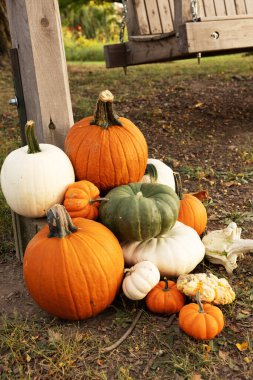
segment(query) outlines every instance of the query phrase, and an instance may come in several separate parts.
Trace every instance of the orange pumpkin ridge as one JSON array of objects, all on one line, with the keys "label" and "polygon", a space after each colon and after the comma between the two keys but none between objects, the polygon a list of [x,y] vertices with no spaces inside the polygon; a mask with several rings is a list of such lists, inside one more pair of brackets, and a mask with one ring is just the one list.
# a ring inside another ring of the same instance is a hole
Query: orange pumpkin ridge
[{"label": "orange pumpkin ridge", "polygon": [[97,104],[94,117],[89,116],[74,124],[69,130],[65,140],[65,151],[69,157],[74,168],[77,180],[87,180],[93,183],[102,191],[107,191],[114,187],[131,182],[138,182],[144,175],[147,163],[148,155],[148,150],[146,141],[142,133],[130,120],[116,115],[113,109],[113,95],[108,91],[103,91],[100,95]]},{"label": "orange pumpkin ridge", "polygon": [[174,175],[176,186],[176,192],[180,200],[180,207],[178,216],[178,220],[188,226],[196,230],[196,231],[200,236],[204,231],[207,224],[207,212],[205,207],[199,199],[191,194],[182,194],[182,186],[181,179],[179,173],[174,173]]},{"label": "orange pumpkin ridge", "polygon": [[200,300],[200,294],[198,291],[196,297],[198,304],[192,303],[185,306],[180,310],[179,317],[179,324],[181,328],[184,332],[198,340],[199,339],[205,340],[206,339],[212,339],[221,332],[224,326],[224,317],[222,311],[218,307],[208,304],[202,304]]},{"label": "orange pumpkin ridge", "polygon": [[165,278],[157,284],[149,293],[146,298],[146,304],[149,310],[156,313],[175,313],[179,311],[183,306],[185,302],[185,296],[176,288],[176,283],[172,281],[169,281]]},{"label": "orange pumpkin ridge", "polygon": [[43,227],[34,237],[27,246],[24,257],[24,276],[27,287],[32,297],[38,304],[42,308],[49,313],[61,318],[74,320],[90,318],[101,312],[112,303],[120,287],[123,277],[124,263],[122,250],[118,241],[111,231],[101,224],[91,220],[80,218],[74,219],[74,226],[66,211],[61,215],[59,208],[65,210],[63,206],[58,205],[48,211],[54,213],[48,219],[49,226]]}]

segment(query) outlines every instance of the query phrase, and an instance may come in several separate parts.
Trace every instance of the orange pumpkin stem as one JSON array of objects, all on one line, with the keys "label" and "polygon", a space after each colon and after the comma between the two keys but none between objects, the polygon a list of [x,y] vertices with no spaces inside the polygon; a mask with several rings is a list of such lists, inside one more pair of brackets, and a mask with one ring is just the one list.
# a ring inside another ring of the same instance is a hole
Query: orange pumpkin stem
[{"label": "orange pumpkin stem", "polygon": [[49,238],[54,237],[62,238],[78,230],[77,229],[77,228],[73,223],[67,211],[63,205],[57,204],[50,208],[47,212],[47,220],[49,228],[49,232],[48,236]]},{"label": "orange pumpkin stem", "polygon": [[168,280],[165,276],[163,279],[163,280],[165,283],[165,288],[163,288],[163,291],[169,291],[170,290],[168,282]]},{"label": "orange pumpkin stem", "polygon": [[196,294],[196,301],[199,307],[199,313],[205,313],[205,311],[201,302],[200,298],[200,294],[199,290]]},{"label": "orange pumpkin stem", "polygon": [[96,125],[106,129],[110,126],[116,126],[114,125],[122,126],[122,124],[119,120],[118,116],[115,112],[113,108],[113,103],[114,97],[112,93],[108,90],[107,90],[100,92],[97,102],[94,115],[94,119],[90,122],[90,125]]}]

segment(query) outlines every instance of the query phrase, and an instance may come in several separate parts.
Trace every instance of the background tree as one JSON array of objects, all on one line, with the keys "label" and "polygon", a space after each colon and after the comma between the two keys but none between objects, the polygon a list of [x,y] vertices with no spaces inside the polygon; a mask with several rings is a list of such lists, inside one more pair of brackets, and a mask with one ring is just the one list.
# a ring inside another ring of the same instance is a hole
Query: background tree
[{"label": "background tree", "polygon": [[6,54],[10,45],[9,24],[8,26],[7,12],[6,7],[5,0],[0,0],[0,57]]}]

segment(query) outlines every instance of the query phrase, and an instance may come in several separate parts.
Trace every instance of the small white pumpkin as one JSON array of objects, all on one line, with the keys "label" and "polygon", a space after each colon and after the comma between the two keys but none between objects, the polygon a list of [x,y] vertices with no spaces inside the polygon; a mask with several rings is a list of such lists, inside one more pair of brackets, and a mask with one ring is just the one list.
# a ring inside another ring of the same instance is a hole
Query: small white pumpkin
[{"label": "small white pumpkin", "polygon": [[12,151],[5,159],[1,171],[1,187],[7,203],[13,211],[22,216],[36,218],[45,216],[47,208],[48,209],[57,203],[62,203],[67,186],[75,180],[74,170],[68,156],[59,148],[50,144],[38,144],[34,134],[34,121],[28,121],[26,125],[26,137],[28,145]]},{"label": "small white pumpkin", "polygon": [[152,262],[148,261],[143,261],[138,263],[130,268],[125,270],[126,274],[122,284],[122,288],[124,293],[129,299],[134,300],[139,300],[144,298],[149,292],[152,289],[157,285],[160,280],[160,274],[157,268]]},{"label": "small white pumpkin", "polygon": [[173,171],[171,168],[161,161],[157,159],[153,159],[149,158],[148,161],[145,174],[141,180],[140,182],[151,183],[155,183],[164,184],[170,186],[175,192],[175,181]]},{"label": "small white pumpkin", "polygon": [[160,272],[161,276],[173,277],[177,277],[182,274],[190,273],[202,260],[205,254],[205,247],[196,231],[190,227],[185,225],[182,223],[177,221],[173,228],[161,237],[148,239],[148,240],[140,242],[130,242],[122,244],[123,251],[126,265],[130,266],[143,261],[148,260],[155,264]]}]

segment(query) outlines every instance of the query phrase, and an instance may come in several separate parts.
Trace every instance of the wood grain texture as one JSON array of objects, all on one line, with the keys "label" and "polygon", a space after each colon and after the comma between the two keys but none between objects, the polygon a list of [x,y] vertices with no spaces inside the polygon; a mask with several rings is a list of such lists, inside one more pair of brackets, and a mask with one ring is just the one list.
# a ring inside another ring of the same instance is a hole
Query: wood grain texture
[{"label": "wood grain texture", "polygon": [[147,15],[146,11],[145,2],[144,0],[134,0],[134,4],[137,18],[138,22],[138,27],[140,35],[151,34],[149,24]]},{"label": "wood grain texture", "polygon": [[247,13],[246,9],[245,2],[244,0],[235,0],[236,13],[239,15],[243,15]]},{"label": "wood grain texture", "polygon": [[36,124],[36,132],[40,142],[45,142],[54,144],[62,148],[67,131],[73,123],[73,117],[70,96],[65,54],[61,32],[61,24],[58,4],[58,0],[42,0],[38,2],[31,0],[7,0],[7,7],[12,43],[13,47],[18,49],[18,51],[25,103],[28,119],[33,119]]},{"label": "wood grain texture", "polygon": [[174,29],[173,18],[171,10],[169,1],[167,0],[160,0],[157,2],[160,16],[162,28],[163,33],[167,33],[173,31]]},{"label": "wood grain texture", "polygon": [[[216,14],[215,8],[214,6],[214,2],[209,0],[203,0],[203,6],[205,10],[205,13],[206,17],[215,16]],[[219,0],[220,2],[223,0]]]},{"label": "wood grain texture", "polygon": [[225,0],[226,14],[229,15],[235,15],[236,13],[235,3],[234,0]]},{"label": "wood grain texture", "polygon": [[246,10],[247,14],[253,14],[253,1],[251,0],[245,0],[245,2]]},{"label": "wood grain texture", "polygon": [[146,6],[147,15],[149,22],[151,35],[152,34],[162,33],[163,32],[161,22],[160,16],[156,0],[145,0]]},{"label": "wood grain texture", "polygon": [[224,0],[214,0],[215,14],[218,16],[225,16],[226,14],[226,10]]}]

